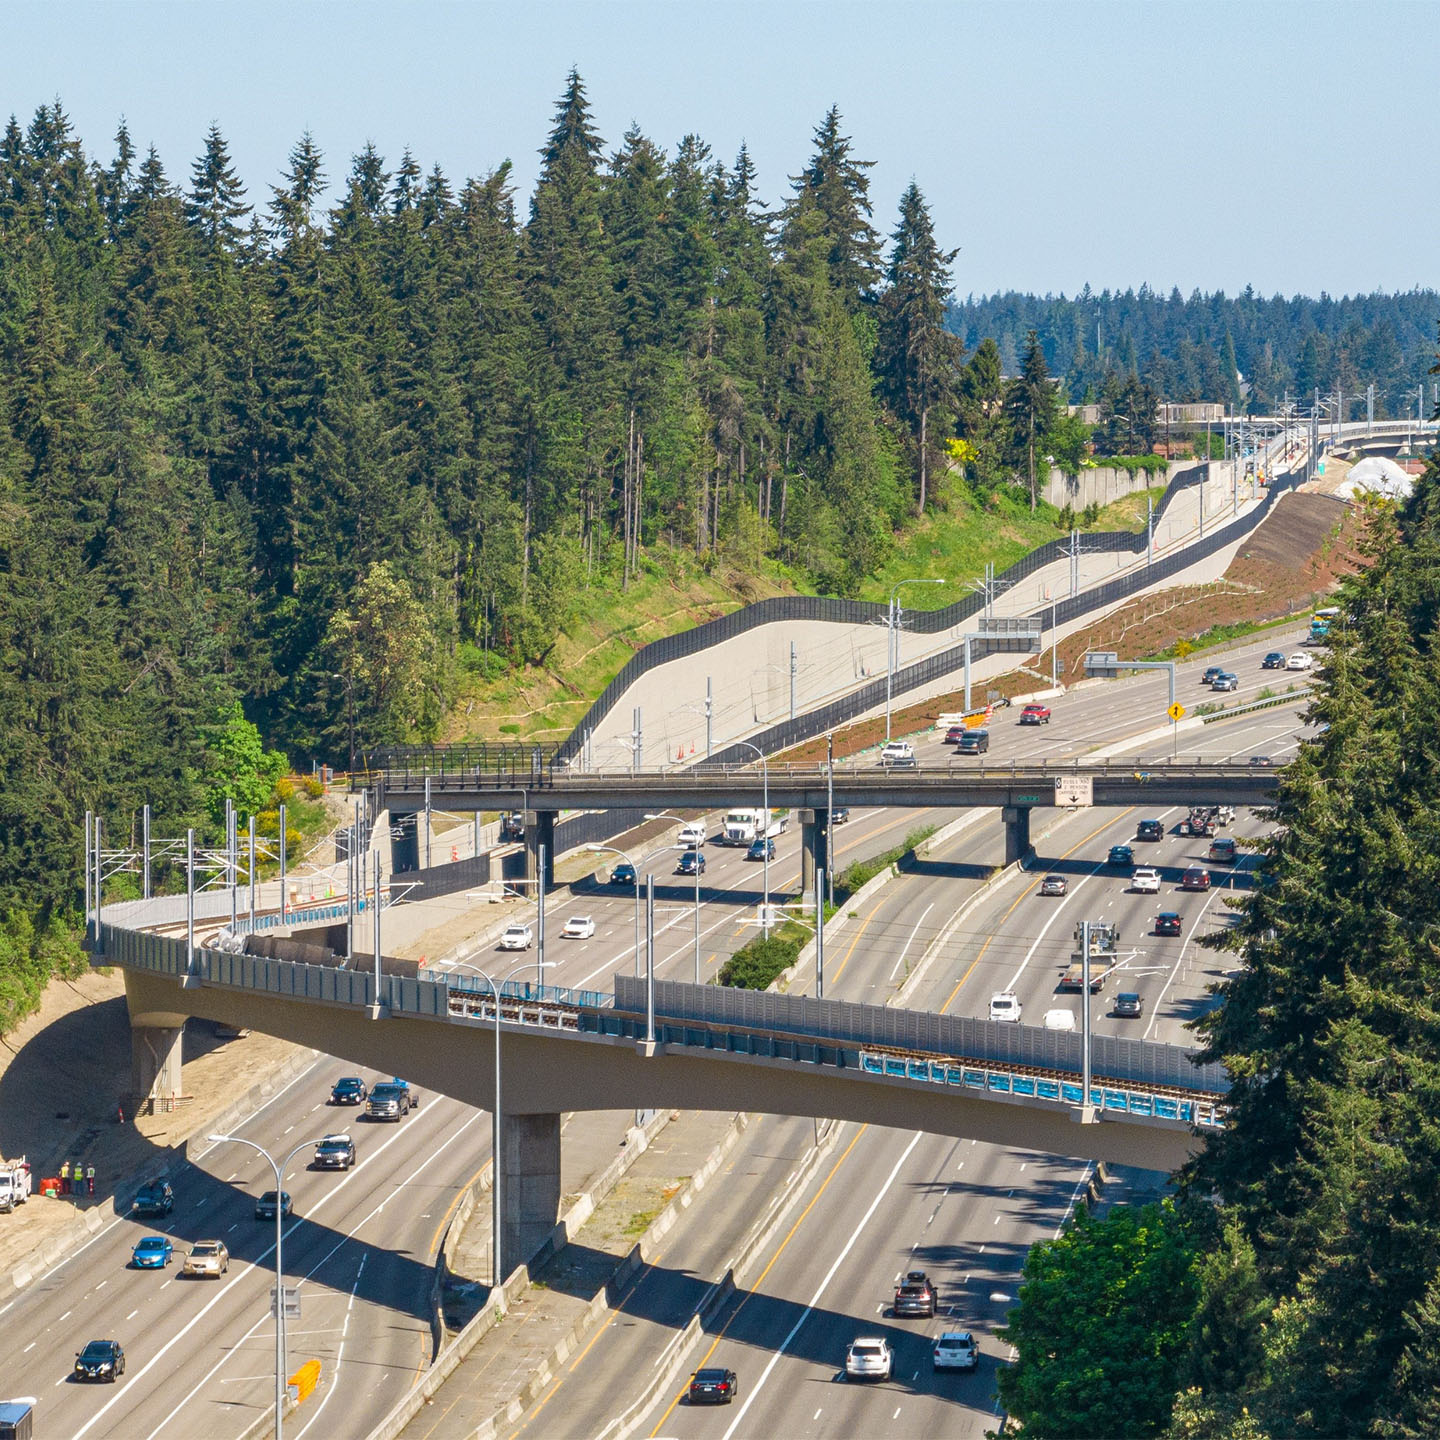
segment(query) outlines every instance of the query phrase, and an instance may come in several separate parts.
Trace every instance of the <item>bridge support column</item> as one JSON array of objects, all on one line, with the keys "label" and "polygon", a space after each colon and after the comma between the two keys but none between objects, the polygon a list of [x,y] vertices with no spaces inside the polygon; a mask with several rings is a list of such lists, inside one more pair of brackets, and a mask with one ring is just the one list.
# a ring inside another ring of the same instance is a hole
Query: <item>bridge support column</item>
[{"label": "bridge support column", "polygon": [[132,1103],[142,1113],[172,1109],[175,1100],[182,1092],[182,1024],[174,1026],[132,1026],[131,1087]]},{"label": "bridge support column", "polygon": [[1031,809],[1027,806],[1006,806],[1001,808],[1001,816],[1005,829],[1005,865],[1019,862],[1031,851],[1030,828]]},{"label": "bridge support column", "polygon": [[507,1277],[517,1266],[529,1260],[548,1237],[559,1219],[561,1194],[561,1116],[557,1113],[503,1114],[502,1119],[501,1275]]},{"label": "bridge support column", "polygon": [[525,818],[526,878],[533,882],[538,879],[538,853],[540,845],[545,847],[545,870],[544,883],[547,891],[554,886],[554,828],[557,812],[549,810],[526,811]]},{"label": "bridge support column", "polygon": [[801,897],[812,897],[817,868],[829,871],[828,842],[830,818],[828,809],[818,808],[801,808],[798,813],[801,830]]}]

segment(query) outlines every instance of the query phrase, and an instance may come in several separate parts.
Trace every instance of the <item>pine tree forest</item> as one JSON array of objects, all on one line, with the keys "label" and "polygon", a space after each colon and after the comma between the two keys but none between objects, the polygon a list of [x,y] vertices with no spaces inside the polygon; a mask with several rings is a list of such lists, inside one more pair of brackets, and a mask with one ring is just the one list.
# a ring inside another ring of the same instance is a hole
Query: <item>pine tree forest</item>
[{"label": "pine tree forest", "polygon": [[543,659],[576,592],[598,584],[621,594],[656,546],[705,557],[730,544],[764,555],[824,591],[843,592],[881,560],[897,527],[928,505],[954,424],[957,345],[944,328],[951,255],[938,246],[921,190],[909,186],[888,241],[874,223],[868,174],[833,108],[814,130],[812,155],[778,211],[763,208],[748,151],[723,164],[695,134],[667,151],[634,127],[611,149],[596,131],[580,76],[571,74],[560,97],[528,207],[515,192],[508,164],[460,183],[405,152],[394,162],[366,145],[332,187],[332,160],[302,136],[267,196],[246,193],[218,127],[184,176],[119,130],[107,163],[90,158],[58,101],[0,135],[0,913],[73,908],[82,811],[92,805],[122,835],[147,799],[169,829],[207,819],[203,796],[229,716],[254,727],[285,756],[345,762],[352,733],[362,746],[432,735],[447,705],[456,650],[471,645],[508,664]]}]

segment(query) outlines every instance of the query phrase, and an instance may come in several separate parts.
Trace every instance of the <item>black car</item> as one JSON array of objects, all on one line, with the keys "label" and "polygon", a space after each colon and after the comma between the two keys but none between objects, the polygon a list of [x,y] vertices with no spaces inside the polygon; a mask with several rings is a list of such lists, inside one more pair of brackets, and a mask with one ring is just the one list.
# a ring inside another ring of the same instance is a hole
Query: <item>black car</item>
[{"label": "black car", "polygon": [[1286,662],[1286,656],[1284,652],[1278,651],[1267,652],[1262,661],[1262,669],[1284,669]]},{"label": "black car", "polygon": [[1157,916],[1155,924],[1155,934],[1159,936],[1178,937],[1181,933],[1182,920],[1179,914],[1175,912],[1162,912]]},{"label": "black car", "polygon": [[1134,858],[1132,847],[1126,845],[1113,845],[1109,850],[1106,864],[1113,866],[1129,866],[1133,864]]},{"label": "black car", "polygon": [[750,861],[761,861],[775,858],[775,843],[773,838],[757,838],[750,845],[746,854],[746,859]]},{"label": "black car", "polygon": [[635,887],[638,883],[635,867],[627,862],[623,862],[614,866],[610,876],[610,883],[614,885]]},{"label": "black car", "polygon": [[1136,839],[1140,841],[1159,841],[1163,839],[1164,829],[1162,822],[1157,819],[1144,819],[1137,824]]},{"label": "black car", "polygon": [[686,851],[680,855],[676,868],[675,873],[688,876],[703,875],[706,867],[706,860],[704,855],[697,851]]},{"label": "black car", "polygon": [[113,1382],[125,1371],[125,1358],[123,1349],[116,1340],[93,1340],[88,1342],[83,1351],[77,1353],[73,1373],[75,1380]]},{"label": "black car", "polygon": [[158,1217],[167,1216],[173,1211],[174,1203],[173,1191],[169,1182],[161,1180],[148,1183],[140,1188],[133,1203],[134,1213],[139,1217]]},{"label": "black car", "polygon": [[848,822],[850,818],[850,811],[848,807],[842,806],[836,806],[830,811],[831,824],[836,825]]},{"label": "black car", "polygon": [[332,1088],[330,1099],[331,1104],[344,1106],[349,1105],[362,1105],[368,1097],[368,1087],[360,1077],[348,1076],[340,1078]]},{"label": "black car", "polygon": [[[277,1191],[266,1191],[257,1199],[254,1212],[256,1220],[274,1220],[276,1216]],[[280,1195],[281,1213],[282,1217],[288,1217],[293,1213],[291,1197],[288,1192],[281,1191]]]},{"label": "black car", "polygon": [[729,1404],[737,1394],[737,1376],[733,1370],[721,1368],[701,1368],[692,1375],[687,1392],[688,1404]]},{"label": "black car", "polygon": [[990,741],[988,731],[981,729],[967,731],[959,740],[956,747],[956,754],[980,754],[988,752]]},{"label": "black car", "polygon": [[1210,666],[1205,669],[1201,678],[1201,684],[1208,686],[1212,685],[1216,677],[1224,673],[1224,668],[1221,666]]},{"label": "black car", "polygon": [[324,1136],[316,1145],[312,1163],[315,1169],[349,1169],[356,1163],[356,1148],[349,1134],[336,1133]]},{"label": "black car", "polygon": [[1121,992],[1116,995],[1112,1013],[1116,1018],[1140,1018],[1143,1010],[1143,1000],[1141,994],[1134,992]]}]

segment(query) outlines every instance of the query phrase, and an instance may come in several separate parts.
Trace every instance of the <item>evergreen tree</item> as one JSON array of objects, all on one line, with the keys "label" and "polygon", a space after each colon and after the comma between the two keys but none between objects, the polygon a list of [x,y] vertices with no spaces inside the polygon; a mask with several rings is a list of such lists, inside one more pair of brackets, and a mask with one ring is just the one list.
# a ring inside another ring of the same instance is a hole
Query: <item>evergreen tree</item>
[{"label": "evergreen tree", "polygon": [[1057,416],[1057,394],[1048,372],[1043,350],[1036,331],[1028,332],[1020,373],[1005,387],[1005,410],[1011,426],[1012,445],[1027,467],[1031,511],[1036,508],[1038,497],[1036,456]]}]

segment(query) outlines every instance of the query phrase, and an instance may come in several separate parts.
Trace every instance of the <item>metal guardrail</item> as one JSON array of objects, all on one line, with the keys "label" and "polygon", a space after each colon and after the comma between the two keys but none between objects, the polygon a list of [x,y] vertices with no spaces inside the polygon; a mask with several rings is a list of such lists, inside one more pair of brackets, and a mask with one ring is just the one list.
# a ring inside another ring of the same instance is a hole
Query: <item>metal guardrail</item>
[{"label": "metal guardrail", "polygon": [[1205,725],[1245,714],[1290,704],[1309,697],[1313,692],[1308,688],[1301,691],[1266,698],[1227,708],[1198,717]]}]

